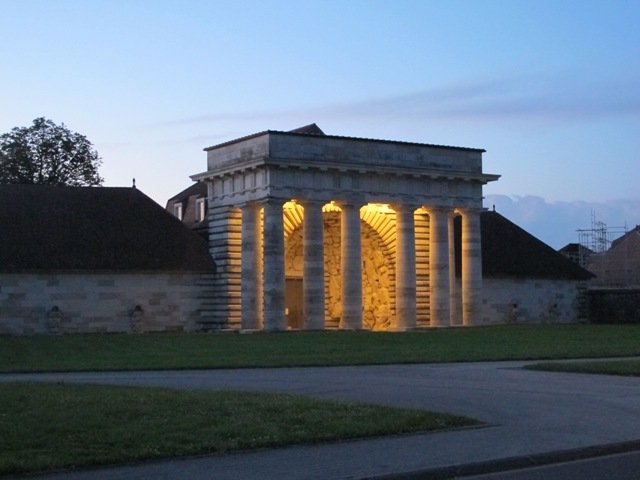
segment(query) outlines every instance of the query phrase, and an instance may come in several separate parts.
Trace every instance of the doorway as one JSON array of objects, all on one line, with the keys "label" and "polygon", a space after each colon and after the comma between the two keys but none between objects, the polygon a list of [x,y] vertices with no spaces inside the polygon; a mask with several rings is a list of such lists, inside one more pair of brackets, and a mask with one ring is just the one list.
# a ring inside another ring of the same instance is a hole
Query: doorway
[{"label": "doorway", "polygon": [[292,329],[303,329],[303,278],[286,278],[286,284],[285,301],[287,324],[287,328]]}]

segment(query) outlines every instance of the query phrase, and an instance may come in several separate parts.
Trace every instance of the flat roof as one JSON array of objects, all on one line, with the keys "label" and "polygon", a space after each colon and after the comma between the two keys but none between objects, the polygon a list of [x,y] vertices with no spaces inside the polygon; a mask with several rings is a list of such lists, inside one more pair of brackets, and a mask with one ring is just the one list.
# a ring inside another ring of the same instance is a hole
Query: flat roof
[{"label": "flat roof", "polygon": [[452,146],[403,141],[374,139],[354,137],[308,133],[301,133],[271,130],[266,130],[222,143],[202,149],[205,151],[213,150],[235,144],[262,136],[269,135],[294,136],[299,137],[307,137],[333,139],[339,139],[357,142],[369,142],[387,144],[407,145],[427,147],[447,149],[466,151],[470,151],[484,153],[485,149]]}]

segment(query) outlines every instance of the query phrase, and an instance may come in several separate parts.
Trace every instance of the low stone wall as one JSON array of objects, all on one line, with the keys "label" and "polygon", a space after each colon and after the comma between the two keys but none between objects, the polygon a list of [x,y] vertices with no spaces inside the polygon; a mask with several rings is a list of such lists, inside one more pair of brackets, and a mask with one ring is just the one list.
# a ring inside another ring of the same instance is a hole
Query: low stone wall
[{"label": "low stone wall", "polygon": [[202,283],[201,275],[178,273],[144,274],[115,273],[110,274],[0,274],[0,334],[36,334],[164,331],[169,330],[195,330],[200,319]]},{"label": "low stone wall", "polygon": [[588,291],[589,317],[589,322],[594,323],[640,323],[640,288],[635,288],[631,289],[591,289]]},{"label": "low stone wall", "polygon": [[527,279],[500,279],[484,278],[483,283],[482,306],[482,325],[526,323],[573,323],[586,321],[586,308],[585,299],[586,285],[580,282],[570,281]]}]

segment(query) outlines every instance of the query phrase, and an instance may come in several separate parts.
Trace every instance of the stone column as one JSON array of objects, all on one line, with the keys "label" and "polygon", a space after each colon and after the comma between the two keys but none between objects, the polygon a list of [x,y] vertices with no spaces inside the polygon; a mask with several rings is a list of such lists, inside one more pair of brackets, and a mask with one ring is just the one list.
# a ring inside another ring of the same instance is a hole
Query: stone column
[{"label": "stone column", "polygon": [[456,276],[455,240],[455,232],[454,225],[456,214],[451,213],[449,216],[448,238],[449,244],[449,277],[450,299],[450,326],[458,326],[462,325],[462,320],[460,312],[460,305],[461,301],[460,292]]},{"label": "stone column", "polygon": [[250,203],[242,206],[242,227],[241,234],[242,238],[241,261],[241,329],[254,330],[261,328],[262,318],[261,292],[262,280],[260,276],[261,270],[260,265],[261,261],[260,240],[261,235],[260,226],[260,209],[257,203]]},{"label": "stone column", "polygon": [[264,227],[263,244],[264,280],[263,284],[264,308],[264,329],[270,331],[286,330],[285,303],[285,273],[284,250],[284,234],[282,201],[270,199],[264,202]]},{"label": "stone column", "polygon": [[323,217],[322,204],[309,201],[303,201],[304,213],[303,239],[304,251],[303,294],[303,313],[305,330],[323,330],[325,326],[325,305],[324,260]]},{"label": "stone column", "polygon": [[404,205],[393,206],[396,212],[396,323],[394,329],[402,331],[416,327],[416,258],[415,235],[414,208]]},{"label": "stone column", "polygon": [[349,204],[340,204],[341,212],[341,260],[342,292],[341,296],[342,306],[342,317],[339,328],[348,329],[362,329],[362,265],[361,242],[360,215],[359,207]]},{"label": "stone column", "polygon": [[462,212],[462,309],[463,325],[468,326],[477,325],[481,323],[480,315],[481,305],[480,305],[482,290],[482,269],[480,216],[481,210],[477,209],[467,209]]},{"label": "stone column", "polygon": [[449,251],[448,244],[448,211],[443,208],[436,207],[428,209],[430,216],[430,296],[430,323],[432,327],[444,327],[450,325]]}]

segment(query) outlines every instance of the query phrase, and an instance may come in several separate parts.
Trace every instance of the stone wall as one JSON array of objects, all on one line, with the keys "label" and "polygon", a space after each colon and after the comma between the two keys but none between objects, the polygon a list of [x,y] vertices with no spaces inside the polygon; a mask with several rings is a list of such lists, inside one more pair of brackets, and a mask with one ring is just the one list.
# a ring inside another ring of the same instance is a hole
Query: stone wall
[{"label": "stone wall", "polygon": [[587,255],[585,268],[596,276],[591,283],[594,287],[617,288],[640,287],[640,227],[635,228],[613,242],[611,248],[607,251],[602,253]]},{"label": "stone wall", "polygon": [[640,288],[628,288],[626,289],[591,289],[588,291],[589,305],[589,321],[592,323],[640,323]]},{"label": "stone wall", "polygon": [[107,273],[102,274],[0,274],[0,334],[94,333],[111,332],[138,332],[176,330],[190,331],[198,328],[201,313],[202,293],[210,282],[209,275],[176,273],[150,274]]},{"label": "stone wall", "polygon": [[520,323],[570,323],[586,321],[586,284],[573,281],[534,279],[503,279],[485,278],[483,282],[482,301],[482,325]]}]

